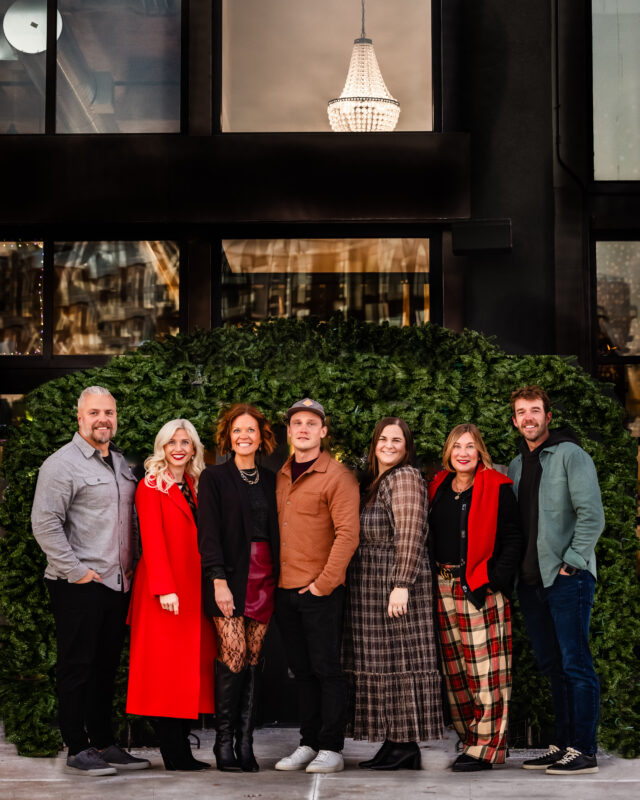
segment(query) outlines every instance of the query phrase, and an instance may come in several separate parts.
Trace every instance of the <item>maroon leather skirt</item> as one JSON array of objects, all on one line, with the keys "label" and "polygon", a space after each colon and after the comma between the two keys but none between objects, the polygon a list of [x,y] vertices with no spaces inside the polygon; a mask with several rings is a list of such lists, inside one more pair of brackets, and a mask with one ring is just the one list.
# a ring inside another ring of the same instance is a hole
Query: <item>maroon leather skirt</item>
[{"label": "maroon leather skirt", "polygon": [[244,616],[265,624],[269,622],[274,610],[274,597],[275,587],[274,570],[269,542],[251,542],[251,553],[244,612]]}]

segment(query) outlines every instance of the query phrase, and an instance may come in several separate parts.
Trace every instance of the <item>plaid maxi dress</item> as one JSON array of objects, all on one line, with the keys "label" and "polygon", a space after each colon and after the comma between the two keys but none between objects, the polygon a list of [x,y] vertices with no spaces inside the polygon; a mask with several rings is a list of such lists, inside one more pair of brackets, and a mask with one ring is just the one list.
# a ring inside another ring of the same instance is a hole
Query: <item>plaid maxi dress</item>
[{"label": "plaid maxi dress", "polygon": [[[427,517],[428,501],[425,483],[419,471],[408,465],[391,471],[381,479],[376,501],[361,508],[360,545],[348,569],[343,650],[343,666],[349,677],[351,686],[347,734],[358,740],[380,741],[387,739],[400,742],[419,741],[442,737],[441,678],[438,667],[434,626],[432,576],[426,550]],[[409,587],[408,613],[398,618],[389,617],[387,611],[389,596],[394,586]]]}]

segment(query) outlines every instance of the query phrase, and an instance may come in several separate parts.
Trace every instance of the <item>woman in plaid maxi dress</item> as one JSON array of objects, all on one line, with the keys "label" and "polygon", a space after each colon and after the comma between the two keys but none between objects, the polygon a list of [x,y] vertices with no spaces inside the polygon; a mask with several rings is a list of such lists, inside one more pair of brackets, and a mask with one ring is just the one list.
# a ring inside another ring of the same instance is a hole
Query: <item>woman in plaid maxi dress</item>
[{"label": "woman in plaid maxi dress", "polygon": [[431,543],[437,568],[439,638],[443,669],[453,724],[463,745],[463,751],[451,767],[455,772],[469,772],[491,769],[493,763],[502,764],[506,758],[508,707],[511,689],[511,629],[509,597],[524,549],[517,506],[510,479],[495,470],[479,430],[473,424],[461,424],[451,430],[443,451],[444,470],[438,473],[429,486]]},{"label": "woman in plaid maxi dress", "polygon": [[438,669],[433,619],[433,594],[431,572],[426,550],[427,518],[427,499],[426,486],[420,472],[410,465],[414,452],[412,435],[405,422],[397,418],[384,418],[376,425],[369,455],[369,472],[361,507],[360,545],[349,567],[344,644],[344,667],[351,679],[352,703],[348,732],[354,739],[385,742],[375,757],[359,765],[364,768],[383,770],[403,768],[420,769],[420,752],[417,741],[442,737],[441,678]]}]

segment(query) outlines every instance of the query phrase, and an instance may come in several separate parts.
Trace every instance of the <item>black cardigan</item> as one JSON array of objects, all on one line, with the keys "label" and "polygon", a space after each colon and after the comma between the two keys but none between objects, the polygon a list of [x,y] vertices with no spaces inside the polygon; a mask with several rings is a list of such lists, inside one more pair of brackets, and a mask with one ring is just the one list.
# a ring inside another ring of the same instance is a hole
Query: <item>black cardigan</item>
[{"label": "black cardigan", "polygon": [[[512,485],[506,483],[499,487],[498,516],[497,527],[493,553],[487,564],[487,570],[489,581],[488,587],[494,591],[500,591],[508,597],[512,595],[515,579],[521,564],[524,553],[525,542],[521,528],[518,507]],[[465,592],[470,601],[479,609],[484,605],[487,585],[477,588],[473,593],[467,586]],[[451,473],[438,488],[431,502],[430,514],[434,507],[451,485],[455,473]],[[464,565],[466,561],[466,537],[460,540],[462,570],[461,581],[462,586],[466,587],[466,578],[464,572]],[[464,518],[460,520],[459,536],[463,527],[467,529],[467,521],[472,498]],[[430,549],[432,560],[434,547],[432,541]]]},{"label": "black cardigan", "polygon": [[[226,578],[235,603],[234,616],[241,616],[244,610],[249,569],[252,533],[251,511],[245,485],[232,459],[220,465],[208,466],[200,475],[198,490],[198,542],[204,578],[204,608],[207,616],[223,616],[216,603],[213,582],[213,578]],[[275,474],[266,468],[259,467],[259,473],[268,506],[268,530],[276,584],[279,570],[279,536],[275,488],[276,484]]]}]

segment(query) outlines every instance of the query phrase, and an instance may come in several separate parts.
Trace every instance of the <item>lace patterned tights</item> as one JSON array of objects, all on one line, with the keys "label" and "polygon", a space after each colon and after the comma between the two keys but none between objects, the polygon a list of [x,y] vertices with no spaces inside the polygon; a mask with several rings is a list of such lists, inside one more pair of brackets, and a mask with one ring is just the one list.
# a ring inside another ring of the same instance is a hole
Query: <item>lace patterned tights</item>
[{"label": "lace patterned tights", "polygon": [[243,617],[214,617],[214,622],[217,630],[219,650],[218,659],[233,672],[239,672],[247,665],[257,665],[268,626],[268,624],[260,623],[255,620]]}]

